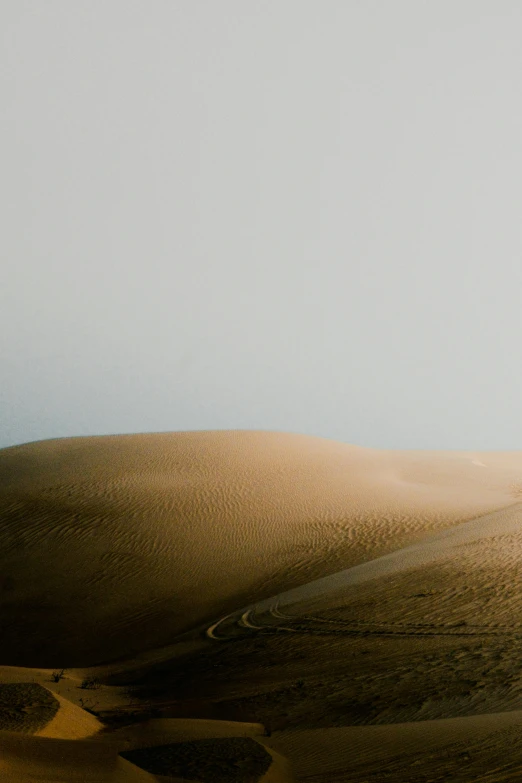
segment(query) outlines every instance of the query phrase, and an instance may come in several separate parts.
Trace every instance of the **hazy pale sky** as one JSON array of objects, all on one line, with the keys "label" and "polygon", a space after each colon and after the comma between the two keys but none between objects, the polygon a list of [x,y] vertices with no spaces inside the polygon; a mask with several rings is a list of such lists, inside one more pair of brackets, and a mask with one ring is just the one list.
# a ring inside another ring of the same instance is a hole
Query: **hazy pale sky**
[{"label": "hazy pale sky", "polygon": [[522,98],[522,4],[515,0],[92,0],[4,0],[0,3],[2,204],[0,310],[0,446],[53,437],[149,431],[240,428],[301,432],[381,448],[522,449]]}]

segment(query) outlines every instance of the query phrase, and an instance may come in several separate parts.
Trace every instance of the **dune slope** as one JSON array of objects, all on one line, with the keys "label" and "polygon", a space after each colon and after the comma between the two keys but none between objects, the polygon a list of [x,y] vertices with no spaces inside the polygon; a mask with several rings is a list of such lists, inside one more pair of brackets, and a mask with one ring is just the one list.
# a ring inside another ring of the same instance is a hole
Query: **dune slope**
[{"label": "dune slope", "polygon": [[87,666],[168,644],[177,634],[222,613],[405,546],[430,532],[512,504],[521,496],[522,453],[491,453],[381,452],[305,436],[266,432],[222,431],[69,438],[27,444],[0,450],[0,621],[4,632],[0,663],[31,666]]},{"label": "dune slope", "polygon": [[[239,769],[269,783],[296,779],[327,783],[346,781],[511,781],[522,779],[522,759],[515,746],[521,729],[522,675],[519,660],[522,626],[520,591],[522,552],[522,452],[498,453],[376,451],[300,435],[238,431],[71,438],[27,444],[0,450],[0,772],[11,781],[179,780],[206,750],[207,760],[196,772],[210,782],[217,761],[223,778]],[[93,692],[81,688],[85,677],[101,678],[103,687]],[[51,669],[65,667],[67,676],[54,683]]]}]

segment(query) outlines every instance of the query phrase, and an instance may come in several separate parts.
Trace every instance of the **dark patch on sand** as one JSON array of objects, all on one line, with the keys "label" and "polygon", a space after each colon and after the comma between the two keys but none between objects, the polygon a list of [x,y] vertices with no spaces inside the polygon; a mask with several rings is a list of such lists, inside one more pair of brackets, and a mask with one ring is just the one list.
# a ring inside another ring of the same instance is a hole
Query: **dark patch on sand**
[{"label": "dark patch on sand", "polygon": [[60,706],[58,701],[51,692],[41,685],[36,683],[21,682],[15,683],[0,684],[0,730],[14,731],[32,734],[44,728],[56,715]]},{"label": "dark patch on sand", "polygon": [[138,749],[121,752],[120,755],[137,766],[153,774],[177,776],[191,780],[207,781],[214,783],[256,783],[268,770],[272,762],[272,758],[266,749],[251,738],[233,737],[232,738],[204,739]]}]

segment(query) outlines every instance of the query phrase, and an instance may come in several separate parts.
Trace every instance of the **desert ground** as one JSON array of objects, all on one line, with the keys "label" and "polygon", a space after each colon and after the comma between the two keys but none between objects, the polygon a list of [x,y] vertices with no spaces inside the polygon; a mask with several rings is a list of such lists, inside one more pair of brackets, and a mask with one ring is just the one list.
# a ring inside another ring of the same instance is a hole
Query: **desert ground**
[{"label": "desert ground", "polygon": [[450,781],[522,782],[522,452],[456,452],[374,450],[302,435],[259,431],[211,431],[63,438],[0,449],[0,774],[9,782],[155,781],[238,782],[395,783]]}]

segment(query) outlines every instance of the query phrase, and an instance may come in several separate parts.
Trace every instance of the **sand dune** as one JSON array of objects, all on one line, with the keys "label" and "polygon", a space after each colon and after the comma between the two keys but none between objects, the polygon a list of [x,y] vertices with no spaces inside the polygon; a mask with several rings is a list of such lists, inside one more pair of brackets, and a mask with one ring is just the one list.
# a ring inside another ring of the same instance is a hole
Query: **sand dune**
[{"label": "sand dune", "polygon": [[296,760],[296,772],[300,781],[338,783],[346,781],[362,783],[381,779],[395,783],[416,783],[420,781],[493,781],[497,783],[513,783],[522,779],[522,748],[519,741],[522,731],[522,711],[516,711],[470,717],[380,726],[349,727],[289,732],[278,738],[270,739],[270,744]]},{"label": "sand dune", "polygon": [[[18,686],[4,691],[4,714],[18,723],[0,732],[0,768],[12,781],[162,780],[118,754],[155,747],[153,764],[204,748],[198,741],[245,737],[273,754],[267,780],[290,780],[287,755],[301,781],[522,780],[512,742],[521,728],[522,680],[518,651],[522,642],[522,452],[405,452],[377,451],[299,435],[239,431],[70,438],[22,445],[0,451],[0,684]],[[20,695],[33,698],[32,709],[49,709],[47,718],[25,732],[18,727]],[[216,757],[248,750],[246,743],[214,744]],[[80,685],[86,676],[101,678],[103,685],[93,696]],[[69,669],[65,679],[53,684],[49,667]],[[45,690],[30,692],[18,685],[33,682]],[[80,707],[96,707],[97,717]]]},{"label": "sand dune", "polygon": [[[306,436],[238,431],[71,438],[28,444],[0,451],[1,567],[0,619],[5,630],[0,663],[39,666],[86,666],[167,644],[180,632],[220,614],[401,547],[432,531],[513,503],[521,492],[522,455],[441,453],[379,452]],[[472,463],[479,458],[488,465],[487,470]]]},{"label": "sand dune", "polygon": [[[264,627],[263,618],[268,619],[269,625],[274,626],[274,619],[284,621],[301,616],[311,608],[330,607],[337,593],[350,587],[416,569],[424,568],[456,558],[460,558],[463,546],[470,553],[473,548],[477,550],[476,569],[484,563],[484,547],[489,541],[493,550],[500,540],[505,561],[513,560],[521,553],[522,503],[515,503],[508,507],[453,526],[448,529],[425,535],[420,541],[385,555],[289,590],[267,600],[258,601],[249,608],[238,610],[214,621],[206,630],[207,637],[216,640],[227,638],[227,630],[233,623],[233,636],[237,637],[237,628],[260,630]],[[513,545],[509,550],[505,545],[508,541]],[[505,603],[502,609],[508,609]]]},{"label": "sand dune", "polygon": [[[95,717],[59,693],[63,691],[80,701],[83,691],[77,678],[67,675],[57,683],[52,681],[51,671],[2,667],[0,686],[0,774],[11,783],[27,783],[34,780],[49,783],[76,781],[111,781],[158,780],[167,783],[180,783],[189,779],[219,783],[291,783],[294,779],[289,762],[274,749],[265,745],[266,730],[261,724],[226,721],[174,719],[156,720],[109,730]],[[112,704],[119,702],[117,694],[110,688],[105,690],[101,700]],[[20,677],[31,678],[26,682],[20,682]]]},{"label": "sand dune", "polygon": [[75,741],[35,737],[29,739],[11,732],[0,732],[0,773],[8,783],[29,783],[34,780],[40,783],[151,783],[158,779],[119,756],[110,746],[86,740]]}]

